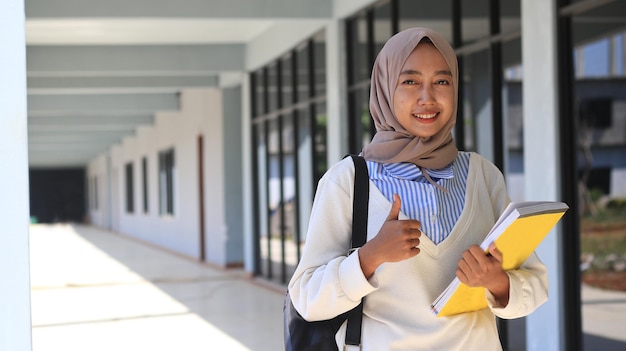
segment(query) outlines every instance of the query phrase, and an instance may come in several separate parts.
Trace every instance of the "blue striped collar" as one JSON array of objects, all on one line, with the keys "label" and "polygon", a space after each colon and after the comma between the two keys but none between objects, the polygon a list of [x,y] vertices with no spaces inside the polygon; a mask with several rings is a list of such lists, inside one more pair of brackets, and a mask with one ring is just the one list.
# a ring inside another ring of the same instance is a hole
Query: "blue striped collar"
[{"label": "blue striped collar", "polygon": [[[412,181],[418,180],[424,177],[420,168],[413,163],[394,163],[382,164],[382,166],[389,175],[396,178]],[[440,169],[425,169],[433,180],[440,179],[450,179],[454,177],[452,164]]]}]

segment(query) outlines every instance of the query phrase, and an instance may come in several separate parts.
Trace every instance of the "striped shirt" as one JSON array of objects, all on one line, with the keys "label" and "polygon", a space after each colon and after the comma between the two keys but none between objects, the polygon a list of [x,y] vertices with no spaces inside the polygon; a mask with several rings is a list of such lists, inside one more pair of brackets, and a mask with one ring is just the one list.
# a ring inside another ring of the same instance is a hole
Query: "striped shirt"
[{"label": "striped shirt", "polygon": [[398,194],[402,200],[401,209],[409,218],[419,220],[421,224],[421,230],[432,241],[437,244],[446,239],[456,223],[463,209],[465,198],[465,191],[469,165],[470,153],[464,152],[459,152],[455,160],[447,167],[435,170],[426,169],[430,178],[449,192],[444,192],[429,182],[418,167],[411,163],[394,163],[384,164],[373,161],[367,161],[370,178],[381,192],[389,201],[393,203],[393,195]]}]

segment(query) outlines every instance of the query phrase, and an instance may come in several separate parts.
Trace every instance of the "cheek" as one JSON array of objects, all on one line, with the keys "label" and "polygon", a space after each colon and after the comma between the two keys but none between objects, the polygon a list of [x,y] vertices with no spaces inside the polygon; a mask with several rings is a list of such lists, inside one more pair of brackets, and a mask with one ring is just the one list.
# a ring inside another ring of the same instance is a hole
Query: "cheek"
[{"label": "cheek", "polygon": [[394,107],[394,110],[398,110],[405,109],[407,104],[407,94],[405,94],[401,92],[396,92],[393,103]]},{"label": "cheek", "polygon": [[447,108],[450,109],[454,107],[454,96],[450,94],[446,93],[441,93],[443,94],[439,94],[436,98],[439,103],[443,105]]},{"label": "cheek", "polygon": [[454,90],[451,88],[449,87],[440,91],[439,90],[439,94],[438,98],[442,101],[444,101],[449,104],[452,104],[454,100]]},{"label": "cheek", "polygon": [[396,93],[393,98],[392,106],[394,113],[394,114],[398,115],[398,113],[402,108],[403,104],[403,100],[400,94]]}]

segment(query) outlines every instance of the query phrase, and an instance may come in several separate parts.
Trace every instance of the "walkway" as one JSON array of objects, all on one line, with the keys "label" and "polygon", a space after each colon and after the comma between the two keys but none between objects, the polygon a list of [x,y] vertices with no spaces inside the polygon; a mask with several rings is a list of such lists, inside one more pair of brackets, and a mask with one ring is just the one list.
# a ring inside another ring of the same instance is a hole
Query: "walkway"
[{"label": "walkway", "polygon": [[[283,288],[262,284],[238,270],[220,270],[113,233],[91,227],[76,225],[33,225],[30,230],[33,343],[33,351],[81,351],[140,350],[163,351],[229,350],[282,351],[282,316]],[[606,292],[585,287],[582,292],[583,303],[582,307],[585,351],[626,350],[626,294]],[[524,350],[523,334],[509,336],[518,346],[513,350]],[[523,323],[512,321],[516,326],[523,328]]]}]

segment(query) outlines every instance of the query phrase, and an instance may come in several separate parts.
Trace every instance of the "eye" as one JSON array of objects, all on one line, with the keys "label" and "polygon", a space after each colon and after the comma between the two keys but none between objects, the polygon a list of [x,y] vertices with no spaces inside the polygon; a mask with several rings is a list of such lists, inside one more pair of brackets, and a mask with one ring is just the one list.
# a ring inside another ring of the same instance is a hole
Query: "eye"
[{"label": "eye", "polygon": [[411,79],[407,79],[402,82],[402,84],[407,85],[414,85],[418,83],[416,81]]},{"label": "eye", "polygon": [[451,83],[448,80],[444,79],[440,79],[435,82],[436,85],[448,85]]}]

